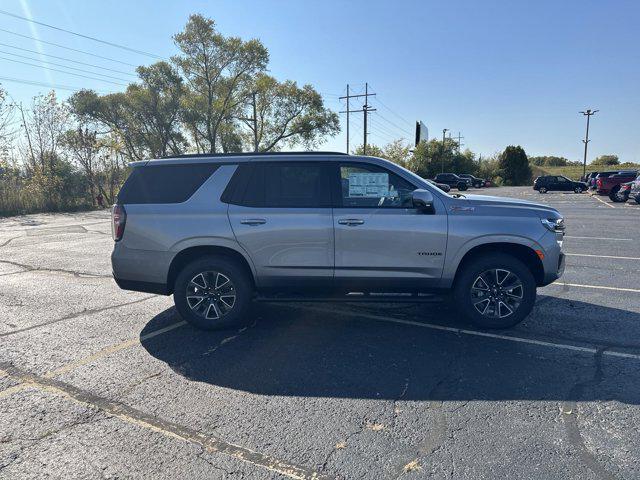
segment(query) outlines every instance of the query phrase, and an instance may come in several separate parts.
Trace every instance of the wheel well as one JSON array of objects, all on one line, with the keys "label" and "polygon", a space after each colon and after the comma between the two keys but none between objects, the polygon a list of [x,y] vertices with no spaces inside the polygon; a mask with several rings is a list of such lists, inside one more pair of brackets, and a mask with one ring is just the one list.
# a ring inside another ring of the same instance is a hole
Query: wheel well
[{"label": "wheel well", "polygon": [[523,264],[529,268],[538,286],[542,285],[544,278],[544,271],[542,262],[534,250],[526,246],[518,244],[505,242],[499,242],[476,246],[466,253],[458,266],[456,273],[456,280],[466,263],[481,255],[485,255],[489,253],[502,253],[511,255],[520,260]]},{"label": "wheel well", "polygon": [[216,255],[223,256],[234,261],[244,269],[255,287],[255,280],[251,269],[247,261],[242,254],[230,248],[217,246],[195,246],[180,251],[173,259],[170,266],[167,279],[167,289],[169,294],[173,293],[175,279],[183,267],[192,261],[203,256],[210,255]]}]

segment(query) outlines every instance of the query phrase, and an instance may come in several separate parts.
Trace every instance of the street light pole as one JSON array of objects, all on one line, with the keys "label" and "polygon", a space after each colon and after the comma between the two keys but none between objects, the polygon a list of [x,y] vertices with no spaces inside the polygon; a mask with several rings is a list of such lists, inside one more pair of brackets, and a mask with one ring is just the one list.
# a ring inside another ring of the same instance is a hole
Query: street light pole
[{"label": "street light pole", "polygon": [[588,109],[585,111],[578,112],[587,117],[586,131],[585,140],[583,140],[584,146],[583,170],[583,177],[587,176],[586,175],[586,170],[587,152],[589,140],[589,131],[590,117],[600,110],[594,110]]},{"label": "street light pole", "polygon": [[446,129],[443,129],[442,150],[441,151],[441,173],[444,173],[444,164],[445,144],[445,136],[446,132],[450,129],[444,128]]}]

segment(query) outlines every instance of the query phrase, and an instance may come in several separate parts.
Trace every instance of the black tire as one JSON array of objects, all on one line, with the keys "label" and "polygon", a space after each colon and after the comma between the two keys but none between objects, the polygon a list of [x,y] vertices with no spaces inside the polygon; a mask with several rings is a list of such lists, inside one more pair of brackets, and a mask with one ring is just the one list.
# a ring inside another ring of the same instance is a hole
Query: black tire
[{"label": "black tire", "polygon": [[[196,328],[207,330],[215,330],[236,327],[246,324],[248,320],[247,314],[253,295],[253,285],[248,273],[236,262],[226,257],[212,255],[200,258],[186,265],[177,276],[174,288],[174,302],[177,310],[181,317]],[[231,284],[230,288],[224,280],[224,276]],[[194,280],[202,274],[202,279]],[[191,292],[190,301],[186,298]],[[203,299],[198,303],[199,297]],[[227,308],[230,303],[232,308]],[[233,301],[230,300],[233,293]]]},{"label": "black tire", "polygon": [[[453,294],[455,305],[460,314],[478,327],[489,329],[502,329],[511,327],[521,322],[532,311],[536,297],[536,282],[531,272],[521,261],[510,255],[499,253],[494,253],[475,258],[464,264],[456,279]],[[484,293],[480,279],[487,278],[487,272],[493,275],[492,271],[510,272],[511,276],[503,274],[496,274],[505,283],[501,286],[496,282],[496,288],[493,292],[493,286],[485,283],[488,288],[486,295],[496,300],[474,296],[479,293]],[[520,287],[514,287],[509,293],[509,287],[519,283]],[[479,310],[484,307],[485,315]],[[514,299],[521,294],[521,299]]]},{"label": "black tire", "polygon": [[540,194],[544,194],[547,193],[547,188],[545,187],[539,187],[539,192]]},{"label": "black tire", "polygon": [[618,195],[617,194],[620,189],[620,187],[619,186],[615,186],[610,190],[609,197],[610,200],[617,203],[621,201],[618,197]]},{"label": "black tire", "polygon": [[636,196],[635,199],[636,203],[639,204],[640,204],[640,195],[638,196]]},{"label": "black tire", "polygon": [[469,188],[468,187],[466,183],[460,183],[457,185],[457,189],[460,191],[465,191]]},{"label": "black tire", "polygon": [[583,192],[583,188],[581,186],[577,186],[574,188],[574,192],[578,194],[581,194]]}]

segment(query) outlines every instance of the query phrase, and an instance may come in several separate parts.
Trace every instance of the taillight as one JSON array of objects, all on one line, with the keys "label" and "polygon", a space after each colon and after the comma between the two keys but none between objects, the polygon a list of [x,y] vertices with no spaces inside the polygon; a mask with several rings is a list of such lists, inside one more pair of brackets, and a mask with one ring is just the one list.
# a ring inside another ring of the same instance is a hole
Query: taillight
[{"label": "taillight", "polygon": [[112,235],[115,242],[120,241],[124,233],[126,221],[126,212],[124,206],[116,204],[112,208]]},{"label": "taillight", "polygon": [[602,187],[602,181],[601,179],[597,179],[596,183],[598,187]]}]

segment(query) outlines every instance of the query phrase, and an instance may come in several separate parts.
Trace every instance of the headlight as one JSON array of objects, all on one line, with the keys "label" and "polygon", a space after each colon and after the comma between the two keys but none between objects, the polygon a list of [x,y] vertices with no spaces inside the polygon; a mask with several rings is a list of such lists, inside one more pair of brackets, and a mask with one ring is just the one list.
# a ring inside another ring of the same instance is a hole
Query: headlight
[{"label": "headlight", "polygon": [[564,220],[563,218],[553,218],[549,219],[545,218],[541,218],[542,224],[549,230],[558,233],[563,233],[565,229]]}]

